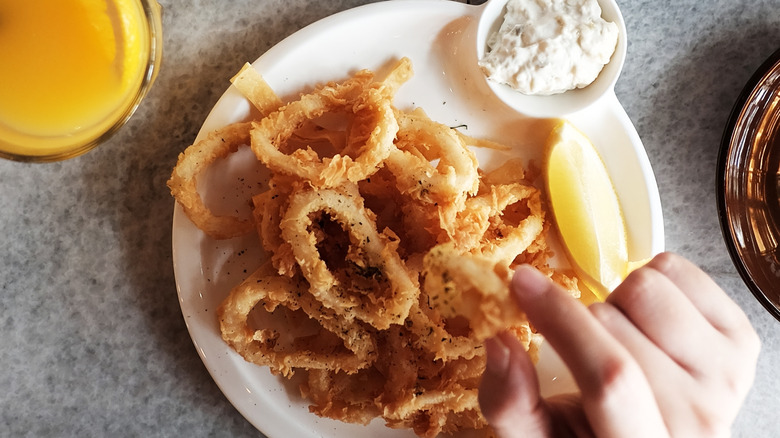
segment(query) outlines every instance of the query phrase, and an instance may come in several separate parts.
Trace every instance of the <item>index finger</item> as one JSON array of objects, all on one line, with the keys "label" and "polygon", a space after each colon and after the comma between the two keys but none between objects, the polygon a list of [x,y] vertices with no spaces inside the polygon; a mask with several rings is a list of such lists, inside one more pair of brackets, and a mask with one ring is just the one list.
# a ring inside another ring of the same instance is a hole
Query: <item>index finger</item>
[{"label": "index finger", "polygon": [[638,436],[657,437],[668,435],[649,384],[640,367],[625,348],[602,326],[588,310],[542,274],[528,266],[519,266],[515,272],[511,286],[513,295],[536,329],[544,336],[570,370],[582,393],[583,406],[596,435],[602,437]]}]

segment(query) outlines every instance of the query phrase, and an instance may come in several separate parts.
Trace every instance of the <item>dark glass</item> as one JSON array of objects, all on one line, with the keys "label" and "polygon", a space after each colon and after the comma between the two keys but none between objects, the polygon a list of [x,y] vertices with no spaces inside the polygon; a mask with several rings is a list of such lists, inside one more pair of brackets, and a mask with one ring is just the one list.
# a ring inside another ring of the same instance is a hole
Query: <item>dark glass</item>
[{"label": "dark glass", "polygon": [[778,49],[755,73],[743,90],[732,111],[723,136],[718,166],[717,186],[719,216],[724,237],[733,261],[743,279],[753,294],[774,317],[780,319],[780,51]]}]

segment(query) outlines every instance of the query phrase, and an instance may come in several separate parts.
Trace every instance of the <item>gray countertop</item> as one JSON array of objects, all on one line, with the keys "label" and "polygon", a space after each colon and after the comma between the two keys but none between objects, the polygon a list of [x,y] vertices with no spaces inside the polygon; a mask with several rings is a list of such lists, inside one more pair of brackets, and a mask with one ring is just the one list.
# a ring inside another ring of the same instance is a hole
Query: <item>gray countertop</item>
[{"label": "gray countertop", "polygon": [[[319,19],[366,2],[355,0],[323,1],[281,0],[164,0],[164,66],[150,94],[128,125],[106,144],[79,158],[52,164],[0,163],[0,436],[256,436],[261,435],[227,401],[202,364],[189,337],[177,300],[171,253],[172,200],[165,185],[179,152],[191,143],[208,112],[226,88],[226,81],[246,60],[252,60],[296,30]],[[628,57],[615,91],[643,140],[658,181],[664,212],[667,248],[690,258],[710,273],[747,313],[764,341],[755,384],[734,427],[735,437],[780,437],[780,325],[754,300],[735,270],[722,239],[716,212],[715,171],[720,139],[732,105],[753,71],[780,45],[780,0],[757,0],[632,0],[620,2],[629,34]]]}]

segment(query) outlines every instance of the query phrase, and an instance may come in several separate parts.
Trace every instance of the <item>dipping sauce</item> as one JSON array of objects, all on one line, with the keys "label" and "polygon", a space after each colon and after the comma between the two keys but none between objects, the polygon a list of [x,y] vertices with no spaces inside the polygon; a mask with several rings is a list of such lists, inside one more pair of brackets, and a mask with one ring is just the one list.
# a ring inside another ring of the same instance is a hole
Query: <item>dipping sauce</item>
[{"label": "dipping sauce", "polygon": [[616,48],[619,30],[617,24],[604,20],[601,16],[601,8],[596,0],[509,0],[503,22],[498,31],[488,39],[488,54],[478,63],[490,80],[506,84],[522,93],[530,95],[550,95],[585,87],[593,82],[610,59]]},{"label": "dipping sauce", "polygon": [[124,117],[138,95],[150,62],[153,35],[143,6],[139,0],[0,0],[0,56],[3,66],[0,70],[0,148],[4,154],[27,156],[54,156],[82,146],[99,137]]}]

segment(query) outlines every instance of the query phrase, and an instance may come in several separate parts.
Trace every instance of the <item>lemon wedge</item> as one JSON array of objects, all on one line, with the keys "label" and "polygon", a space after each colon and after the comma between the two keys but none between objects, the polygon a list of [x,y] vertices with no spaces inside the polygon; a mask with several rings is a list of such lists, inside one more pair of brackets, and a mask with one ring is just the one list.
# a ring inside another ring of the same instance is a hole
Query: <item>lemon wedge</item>
[{"label": "lemon wedge", "polygon": [[616,191],[601,157],[589,139],[568,121],[561,121],[551,132],[546,143],[544,169],[547,194],[560,237],[569,259],[579,278],[598,299],[602,300],[627,276],[629,269],[626,226]]}]

